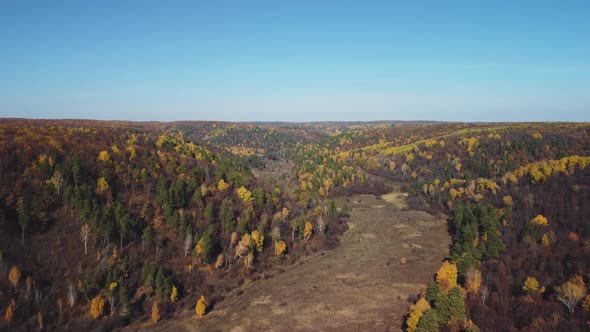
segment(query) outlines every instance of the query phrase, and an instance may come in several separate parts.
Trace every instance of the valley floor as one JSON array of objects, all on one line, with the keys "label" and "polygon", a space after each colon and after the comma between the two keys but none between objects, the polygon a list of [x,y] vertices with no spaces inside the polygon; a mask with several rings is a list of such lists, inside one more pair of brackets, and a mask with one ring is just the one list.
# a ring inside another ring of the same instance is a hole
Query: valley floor
[{"label": "valley floor", "polygon": [[[140,327],[156,331],[252,331],[256,330],[271,331],[401,331],[404,316],[410,303],[432,278],[442,261],[448,254],[450,239],[445,218],[433,216],[423,211],[408,210],[402,193],[395,192],[381,197],[369,195],[358,195],[346,198],[337,198],[338,206],[348,205],[351,209],[349,227],[340,247],[325,253],[321,253],[299,264],[282,269],[276,268],[266,273],[267,277],[253,282],[248,282],[233,291],[207,315],[200,319],[195,316],[194,310],[187,310],[174,319],[156,324]],[[399,263],[402,256],[408,260],[406,266]],[[138,327],[129,326],[130,331]]]}]

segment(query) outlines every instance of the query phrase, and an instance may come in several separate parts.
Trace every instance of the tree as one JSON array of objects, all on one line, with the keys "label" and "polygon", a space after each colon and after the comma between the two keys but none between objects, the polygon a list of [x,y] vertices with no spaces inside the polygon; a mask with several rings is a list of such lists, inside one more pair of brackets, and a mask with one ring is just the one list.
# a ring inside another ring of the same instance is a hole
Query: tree
[{"label": "tree", "polygon": [[305,224],[304,229],[304,236],[306,241],[309,240],[313,232],[313,226],[308,220]]},{"label": "tree", "polygon": [[197,257],[205,263],[209,263],[212,254],[215,246],[215,239],[214,226],[210,225],[207,230],[203,234],[196,247],[196,251]]},{"label": "tree", "polygon": [[551,243],[551,239],[547,233],[544,233],[542,237],[541,242],[544,247],[548,247]]},{"label": "tree", "polygon": [[142,233],[142,250],[144,249],[145,245],[145,243],[149,243],[149,242],[153,241],[153,231],[151,226],[149,225],[147,225],[144,229]]},{"label": "tree", "polygon": [[225,179],[220,179],[217,186],[219,191],[222,192],[229,188],[229,184],[228,184],[223,180]]},{"label": "tree", "polygon": [[176,287],[177,286],[172,285],[172,290],[170,295],[170,299],[172,303],[175,303],[178,299],[178,291]]},{"label": "tree", "polygon": [[192,248],[193,240],[191,232],[189,231],[186,236],[184,244],[184,253],[185,259]]},{"label": "tree", "polygon": [[217,258],[217,260],[215,264],[215,267],[218,269],[222,267],[225,261],[225,257],[223,253],[220,253]]},{"label": "tree", "polygon": [[263,189],[260,187],[256,187],[252,192],[252,194],[254,198],[254,202],[259,206],[263,206],[265,202],[264,203],[264,198],[265,198]]},{"label": "tree", "polygon": [[39,329],[41,329],[42,330],[44,325],[43,324],[43,316],[41,311],[38,311],[37,316],[37,321]]},{"label": "tree", "polygon": [[117,221],[119,221],[119,225],[120,245],[120,249],[121,255],[123,252],[122,246],[125,238],[128,234],[130,229],[131,223],[131,216],[127,213],[126,213]]},{"label": "tree", "polygon": [[447,296],[443,296],[441,301],[436,302],[436,309],[438,314],[439,320],[439,325],[444,325],[448,323],[453,320],[461,320],[465,319],[465,307],[462,295],[460,289],[457,287],[453,287],[449,292]]},{"label": "tree", "polygon": [[10,283],[11,283],[15,290],[16,292],[17,287],[21,277],[21,272],[17,266],[12,266],[9,272],[8,278]]},{"label": "tree", "polygon": [[426,298],[431,305],[435,306],[437,302],[442,300],[446,296],[445,295],[440,287],[437,282],[432,281],[428,286],[426,292]]},{"label": "tree", "polygon": [[275,254],[278,257],[282,256],[285,252],[287,247],[285,241],[281,240],[276,243]]},{"label": "tree", "polygon": [[409,315],[406,321],[407,327],[407,332],[415,332],[420,318],[425,311],[431,309],[429,304],[422,296],[415,304],[411,306]]},{"label": "tree", "polygon": [[120,277],[119,279],[118,286],[119,300],[119,304],[121,308],[120,312],[123,317],[127,317],[130,313],[129,308],[129,296],[127,287],[123,278],[124,277]]},{"label": "tree", "polygon": [[204,295],[201,295],[201,296],[197,302],[195,309],[196,313],[196,314],[199,318],[203,316],[206,312],[206,308],[207,304]]},{"label": "tree", "polygon": [[12,322],[12,321],[14,317],[14,308],[12,302],[11,302],[7,308],[5,312],[5,321],[9,323]]},{"label": "tree", "polygon": [[104,150],[102,151],[100,151],[99,154],[98,158],[100,162],[101,161],[106,162],[110,160],[110,156],[108,151]]},{"label": "tree", "polygon": [[91,308],[90,312],[93,319],[97,319],[98,318],[103,314],[104,310],[105,300],[99,295],[98,295],[92,299],[91,304]]},{"label": "tree", "polygon": [[210,223],[214,222],[215,218],[215,214],[213,202],[209,202],[206,206],[204,212],[204,216],[206,220]]},{"label": "tree", "polygon": [[586,288],[581,277],[578,276],[577,278],[575,277],[555,288],[556,295],[558,300],[562,302],[568,309],[571,315],[573,314],[577,305],[581,299],[585,296],[586,292]]},{"label": "tree", "polygon": [[453,288],[457,285],[457,266],[454,264],[447,261],[444,261],[441,267],[438,271],[436,277],[436,281],[442,289],[446,292]]},{"label": "tree", "polygon": [[451,310],[452,314],[451,319],[464,320],[465,318],[465,307],[461,291],[459,287],[455,287],[449,291],[448,299],[451,306]]},{"label": "tree", "polygon": [[109,302],[110,308],[110,315],[113,316],[115,312],[116,302],[116,289],[118,285],[116,282],[111,282],[109,285],[107,292],[107,298]]},{"label": "tree", "polygon": [[435,309],[428,309],[423,313],[418,322],[416,329],[417,332],[435,332],[439,331],[438,319],[439,320],[437,312]]},{"label": "tree", "polygon": [[80,237],[84,244],[85,254],[87,254],[87,246],[89,238],[90,232],[90,226],[87,224],[85,224],[81,227],[80,232]]},{"label": "tree", "polygon": [[536,278],[532,277],[527,277],[522,288],[523,292],[528,295],[536,294],[540,294],[544,293],[545,289],[545,287],[541,287],[539,282],[538,282]]},{"label": "tree", "polygon": [[465,285],[468,292],[468,293],[473,294],[478,294],[480,288],[482,283],[482,275],[480,271],[475,269],[469,269],[465,275]]},{"label": "tree", "polygon": [[21,244],[24,248],[24,235],[26,230],[30,224],[31,222],[29,210],[24,199],[19,199],[17,212],[18,214],[18,218],[19,224],[21,227]]},{"label": "tree", "polygon": [[587,313],[590,312],[590,295],[586,295],[583,300],[581,305],[583,310]]},{"label": "tree", "polygon": [[154,301],[151,308],[151,318],[153,322],[157,322],[161,319],[160,312],[159,304],[155,301]]},{"label": "tree", "polygon": [[242,186],[236,190],[236,192],[238,196],[244,203],[248,204],[252,204],[252,203],[254,199],[252,196],[252,194],[249,190]]},{"label": "tree", "polygon": [[333,199],[328,199],[326,202],[326,217],[327,215],[329,221],[334,221],[337,216],[337,210],[336,203],[335,199],[331,198]]},{"label": "tree", "polygon": [[57,170],[55,170],[51,179],[50,180],[50,181],[53,185],[55,187],[55,191],[57,192],[58,197],[61,196],[61,190],[63,183],[63,177],[61,172]]},{"label": "tree", "polygon": [[548,221],[547,218],[541,215],[537,215],[536,217],[531,220],[531,223],[536,226],[540,227],[544,227],[548,225]]},{"label": "tree", "polygon": [[251,234],[251,238],[256,248],[259,253],[263,251],[264,236],[261,231],[260,233],[258,230],[254,230]]},{"label": "tree", "polygon": [[76,304],[77,297],[77,293],[76,289],[71,281],[69,283],[68,281],[67,297],[69,306],[72,307]]},{"label": "tree", "polygon": [[97,194],[101,195],[105,195],[108,191],[110,188],[110,187],[105,177],[100,177],[98,181],[97,182],[97,188],[96,190]]},{"label": "tree", "polygon": [[291,223],[292,237],[291,236],[292,242],[294,242],[295,238],[295,232],[298,231],[299,227],[299,221],[296,217],[295,219],[292,219],[290,223]]}]

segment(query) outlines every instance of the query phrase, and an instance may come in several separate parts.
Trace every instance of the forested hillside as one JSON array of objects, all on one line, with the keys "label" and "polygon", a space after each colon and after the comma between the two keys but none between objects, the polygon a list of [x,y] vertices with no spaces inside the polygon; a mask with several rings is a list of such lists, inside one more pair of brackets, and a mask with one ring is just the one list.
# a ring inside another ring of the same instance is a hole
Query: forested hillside
[{"label": "forested hillside", "polygon": [[[226,291],[270,266],[293,260],[307,250],[332,247],[343,227],[338,224],[335,205],[330,202],[303,208],[293,203],[283,186],[255,179],[246,165],[248,154],[229,152],[235,149],[258,149],[256,155],[261,158],[278,153],[291,144],[273,129],[215,124],[195,126],[184,124],[130,123],[79,121],[36,121],[10,120],[0,126],[0,306],[3,316],[1,327],[28,330],[36,326],[74,330],[86,325],[121,326],[136,318],[167,319],[178,308],[193,306],[203,294],[209,311]],[[202,127],[208,128],[208,133],[191,140]],[[236,139],[246,145],[234,145]]]},{"label": "forested hillside", "polygon": [[[109,329],[136,322],[143,323],[173,319],[176,313],[188,308],[201,316],[213,311],[231,289],[263,276],[269,268],[301,262],[299,258],[336,247],[346,228],[347,206],[336,206],[334,198],[356,194],[386,194],[394,185],[409,193],[408,203],[412,208],[449,215],[448,228],[453,240],[449,256],[409,310],[404,328],[410,331],[587,330],[590,325],[590,296],[586,285],[590,282],[590,207],[590,125],[569,123],[468,124],[462,123],[322,123],[314,124],[195,122],[155,123],[4,119],[0,128],[0,330],[56,329],[75,330],[88,326]],[[262,169],[269,160],[287,160],[293,165],[287,182],[253,176],[252,167]]]}]

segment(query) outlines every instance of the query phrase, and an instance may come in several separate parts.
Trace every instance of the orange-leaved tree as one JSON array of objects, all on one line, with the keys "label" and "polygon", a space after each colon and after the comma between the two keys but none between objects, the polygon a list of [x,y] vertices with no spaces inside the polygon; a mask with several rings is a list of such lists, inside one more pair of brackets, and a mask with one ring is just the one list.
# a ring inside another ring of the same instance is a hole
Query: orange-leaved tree
[{"label": "orange-leaved tree", "polygon": [[20,281],[21,273],[18,267],[16,266],[12,266],[12,268],[10,269],[8,277],[9,281],[13,286],[15,290],[16,291],[19,281]]}]

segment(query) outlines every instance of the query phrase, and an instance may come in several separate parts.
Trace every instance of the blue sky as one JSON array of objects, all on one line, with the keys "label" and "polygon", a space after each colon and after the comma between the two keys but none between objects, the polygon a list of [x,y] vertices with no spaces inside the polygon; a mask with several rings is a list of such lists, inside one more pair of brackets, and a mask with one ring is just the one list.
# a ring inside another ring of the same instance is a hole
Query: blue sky
[{"label": "blue sky", "polygon": [[488,121],[590,121],[590,1],[355,1],[254,1],[28,1],[0,2],[0,117],[121,119],[132,120],[216,120],[239,121],[396,120]]}]

